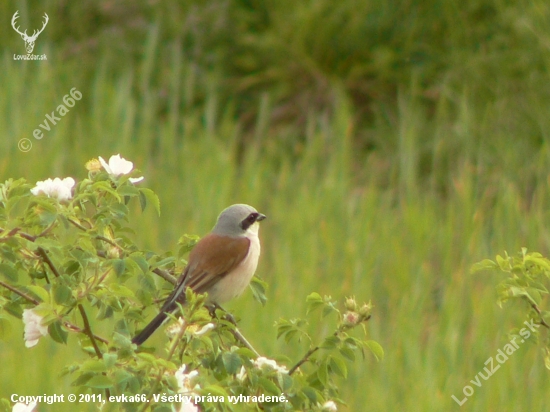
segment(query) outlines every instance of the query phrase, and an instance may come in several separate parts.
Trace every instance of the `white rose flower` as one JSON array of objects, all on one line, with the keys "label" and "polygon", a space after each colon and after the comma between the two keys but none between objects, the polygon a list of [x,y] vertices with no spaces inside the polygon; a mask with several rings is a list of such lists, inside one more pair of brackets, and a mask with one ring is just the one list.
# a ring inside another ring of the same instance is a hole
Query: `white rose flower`
[{"label": "white rose flower", "polygon": [[281,366],[276,363],[276,361],[263,357],[259,357],[255,359],[254,363],[257,368],[261,369],[265,367],[266,366],[271,368],[275,370],[279,373],[288,373],[288,371],[286,367],[285,366]]},{"label": "white rose flower", "polygon": [[50,178],[44,181],[38,181],[33,189],[31,189],[31,193],[36,196],[42,193],[48,196],[48,197],[55,198],[61,201],[67,200],[72,198],[71,190],[75,184],[75,180],[70,177],[62,179],[58,178],[52,179]]},{"label": "white rose flower", "polygon": [[186,366],[184,363],[175,373],[175,375],[180,393],[184,393],[192,391],[192,385],[191,381],[198,375],[198,371],[195,370],[185,374]]},{"label": "white rose flower", "polygon": [[[121,175],[125,175],[129,173],[133,170],[133,162],[127,160],[121,157],[120,154],[110,156],[108,164],[101,156],[98,157],[99,161],[108,174],[114,177],[117,177]],[[142,181],[145,177],[141,177],[137,178],[130,178],[129,181],[134,184]]]},{"label": "white rose flower", "polygon": [[35,312],[31,309],[26,309],[23,311],[24,333],[25,346],[30,348],[36,345],[39,341],[40,337],[48,335],[48,327],[41,325],[42,317]]},{"label": "white rose flower", "polygon": [[216,326],[212,323],[208,323],[199,330],[194,333],[197,336],[201,336],[214,329],[215,327]]},{"label": "white rose flower", "polygon": [[37,403],[38,402],[34,401],[29,404],[28,405],[24,403],[19,402],[13,405],[12,412],[32,412],[34,411],[37,404]]},{"label": "white rose flower", "polygon": [[181,407],[178,412],[200,412],[200,411],[198,407],[192,403],[186,401],[182,401]]},{"label": "white rose flower", "polygon": [[337,410],[337,406],[335,402],[331,400],[326,402],[325,402],[322,407],[323,412],[324,411],[331,412],[336,412]]}]

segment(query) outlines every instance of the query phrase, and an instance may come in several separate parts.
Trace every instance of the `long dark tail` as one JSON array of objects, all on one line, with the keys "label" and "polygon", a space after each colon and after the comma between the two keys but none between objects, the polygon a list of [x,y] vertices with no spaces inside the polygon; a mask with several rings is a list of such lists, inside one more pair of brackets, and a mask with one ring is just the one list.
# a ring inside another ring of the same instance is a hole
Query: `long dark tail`
[{"label": "long dark tail", "polygon": [[143,330],[132,339],[132,343],[137,344],[135,345],[140,345],[147,340],[156,329],[162,325],[162,324],[168,316],[164,311],[161,311]]}]

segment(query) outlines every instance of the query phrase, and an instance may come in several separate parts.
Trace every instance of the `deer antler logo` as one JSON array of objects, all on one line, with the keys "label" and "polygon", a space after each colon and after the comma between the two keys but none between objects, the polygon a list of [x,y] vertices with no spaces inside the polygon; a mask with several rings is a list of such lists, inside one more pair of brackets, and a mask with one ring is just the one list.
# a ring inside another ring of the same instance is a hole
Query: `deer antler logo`
[{"label": "deer antler logo", "polygon": [[22,38],[25,42],[25,46],[28,54],[32,53],[34,48],[35,42],[38,36],[44,29],[49,21],[49,17],[45,12],[44,16],[44,22],[42,28],[38,31],[34,30],[33,35],[29,37],[26,32],[21,32],[17,26],[16,28],[16,21],[18,17],[18,11],[16,11],[12,18],[12,26],[17,33],[21,35]]}]

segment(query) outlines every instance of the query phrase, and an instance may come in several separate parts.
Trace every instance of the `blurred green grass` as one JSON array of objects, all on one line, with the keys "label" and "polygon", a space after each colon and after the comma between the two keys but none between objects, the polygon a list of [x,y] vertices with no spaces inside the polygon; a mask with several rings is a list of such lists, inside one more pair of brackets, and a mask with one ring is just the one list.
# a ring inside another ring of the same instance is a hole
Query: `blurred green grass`
[{"label": "blurred green grass", "polygon": [[[512,308],[499,309],[496,304],[496,275],[468,275],[470,264],[505,250],[513,253],[522,246],[548,254],[548,187],[549,131],[547,69],[550,58],[534,45],[526,47],[531,32],[545,45],[549,34],[542,27],[548,7],[545,3],[493,2],[486,15],[520,31],[512,49],[497,47],[508,43],[488,26],[469,33],[466,16],[446,40],[453,44],[449,59],[462,67],[443,68],[445,41],[432,53],[441,60],[428,71],[420,75],[400,64],[378,71],[400,79],[377,83],[379,100],[366,106],[368,123],[345,81],[330,82],[330,111],[315,106],[296,123],[276,122],[284,81],[259,87],[263,95],[246,94],[254,122],[247,122],[238,96],[228,100],[228,77],[215,66],[207,71],[175,44],[160,44],[157,21],[164,21],[166,10],[158,7],[156,19],[144,28],[143,56],[114,68],[113,50],[101,42],[92,66],[60,54],[59,27],[36,46],[48,55],[48,62],[13,62],[12,53],[21,53],[22,41],[18,37],[2,55],[0,118],[0,179],[23,176],[31,182],[54,176],[85,176],[84,163],[93,157],[120,153],[144,172],[146,185],[158,193],[163,213],[159,219],[152,210],[135,213],[134,225],[143,248],[175,251],[177,239],[184,233],[206,234],[221,209],[234,202],[251,203],[270,218],[263,223],[261,234],[263,249],[258,274],[270,284],[267,307],[261,309],[248,293],[229,307],[242,319],[242,331],[266,357],[282,353],[297,359],[306,348],[276,341],[272,323],[280,317],[303,316],[305,296],[313,290],[339,298],[349,295],[375,303],[374,316],[367,326],[369,336],[385,347],[385,361],[358,360],[341,388],[351,410],[448,410],[455,407],[451,394],[462,400],[462,390],[507,341],[506,332],[523,321]],[[539,349],[526,342],[461,408],[470,411],[550,410],[547,405],[548,377]],[[44,340],[34,349],[25,349],[17,326],[8,341],[0,343],[0,395],[71,393],[70,378],[57,378],[62,366],[81,354]],[[84,96],[41,141],[33,139],[32,132],[57,106],[73,86]],[[436,28],[450,24],[456,4],[450,1],[439,14],[417,11]],[[458,47],[462,40],[473,47],[479,33],[492,39],[485,54]],[[437,99],[426,99],[428,73],[437,73]],[[18,150],[17,141],[28,137],[34,145],[27,154]],[[479,10],[485,3],[471,1],[460,10]],[[3,5],[2,15],[11,16],[16,8]],[[0,32],[13,40],[12,29],[5,25]],[[48,410],[75,410],[67,403]],[[392,22],[390,4],[381,15]],[[262,38],[256,38],[253,50],[262,49]],[[521,9],[523,13],[515,20],[509,13]],[[320,338],[326,330],[313,330]],[[33,14],[41,2],[32,3]],[[311,18],[304,8],[302,19]],[[202,16],[206,9],[194,10]]]}]

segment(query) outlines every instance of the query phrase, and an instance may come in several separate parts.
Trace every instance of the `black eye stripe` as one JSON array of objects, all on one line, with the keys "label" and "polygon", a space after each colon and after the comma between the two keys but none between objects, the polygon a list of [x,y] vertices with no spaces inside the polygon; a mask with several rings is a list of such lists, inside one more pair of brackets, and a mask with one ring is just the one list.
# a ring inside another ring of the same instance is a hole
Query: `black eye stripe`
[{"label": "black eye stripe", "polygon": [[242,221],[240,225],[243,230],[247,230],[251,225],[255,223],[259,215],[259,214],[254,212],[249,215]]}]

